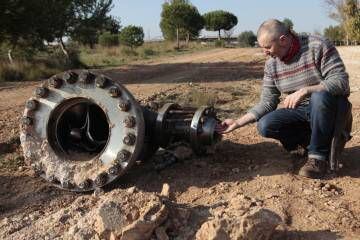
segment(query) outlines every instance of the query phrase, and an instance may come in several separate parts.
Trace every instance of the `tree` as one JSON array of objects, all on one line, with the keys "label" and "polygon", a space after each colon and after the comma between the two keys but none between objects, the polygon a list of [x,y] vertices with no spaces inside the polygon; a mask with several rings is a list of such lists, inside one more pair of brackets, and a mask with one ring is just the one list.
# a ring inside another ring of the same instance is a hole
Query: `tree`
[{"label": "tree", "polygon": [[131,47],[131,48],[141,46],[144,42],[144,34],[143,29],[144,28],[131,25],[127,26],[128,27],[123,28],[119,35],[120,43],[125,45]]},{"label": "tree", "polygon": [[221,30],[227,30],[227,31],[231,29],[235,26],[237,25],[238,21],[237,17],[231,13],[225,11],[219,10],[215,11],[209,12],[203,15],[203,16],[205,23],[205,29],[209,31],[218,31],[218,38],[220,41],[221,37]]},{"label": "tree", "polygon": [[172,40],[176,39],[177,43],[177,48],[180,48],[179,40],[181,37],[186,39],[187,43],[190,38],[198,37],[200,30],[203,28],[204,22],[202,17],[199,13],[196,7],[190,4],[189,1],[181,0],[173,0],[163,3],[162,9],[160,27],[162,31],[164,38],[168,40]]},{"label": "tree", "polygon": [[107,15],[110,11],[112,7],[112,0],[74,0],[75,4],[74,15],[73,21],[70,30],[69,28],[70,37],[74,40],[89,46],[92,48],[97,41],[99,35],[102,31],[109,20]]},{"label": "tree", "polygon": [[257,39],[256,35],[251,31],[245,31],[241,33],[240,33],[238,37],[238,41],[240,46],[243,47],[251,47],[255,46],[255,43]]},{"label": "tree", "polygon": [[106,33],[102,33],[99,37],[99,39],[98,41],[101,46],[107,47],[118,46],[119,44],[119,35],[117,34],[113,34],[110,32],[104,32]]},{"label": "tree", "polygon": [[344,32],[341,26],[330,26],[324,29],[324,36],[330,40],[333,41],[342,41],[344,38]]},{"label": "tree", "polygon": [[284,18],[282,22],[291,30],[293,30],[293,26],[294,26],[293,22],[288,18]]},{"label": "tree", "polygon": [[326,5],[327,3],[328,9],[329,17],[339,22],[339,26],[343,29],[347,42],[352,39],[353,40],[358,40],[360,30],[359,23],[360,22],[359,17],[359,0],[325,0]]},{"label": "tree", "polygon": [[64,0],[60,1],[56,0],[2,0],[0,11],[0,41],[9,45],[11,49],[17,46],[23,46],[40,49],[44,47],[44,41],[50,42],[56,40],[59,42],[65,55],[68,55],[63,42],[63,37],[70,37],[82,43],[92,45],[97,41],[97,36],[103,29],[106,22],[109,22],[109,16],[107,16],[112,6],[112,0]]},{"label": "tree", "polygon": [[351,40],[360,40],[360,9],[359,9],[357,0],[346,0],[345,2],[344,9],[344,13],[346,17],[344,23],[344,29],[346,33],[348,38]]}]

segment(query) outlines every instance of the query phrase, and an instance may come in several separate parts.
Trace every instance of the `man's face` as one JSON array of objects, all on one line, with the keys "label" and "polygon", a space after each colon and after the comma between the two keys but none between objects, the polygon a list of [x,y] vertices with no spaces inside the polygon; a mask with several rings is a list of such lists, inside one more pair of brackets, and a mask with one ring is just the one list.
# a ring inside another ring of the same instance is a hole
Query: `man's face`
[{"label": "man's face", "polygon": [[277,58],[281,59],[286,55],[289,48],[288,47],[286,36],[283,35],[276,39],[271,39],[265,34],[266,35],[262,36],[258,39],[260,47],[263,49],[264,54],[273,58]]}]

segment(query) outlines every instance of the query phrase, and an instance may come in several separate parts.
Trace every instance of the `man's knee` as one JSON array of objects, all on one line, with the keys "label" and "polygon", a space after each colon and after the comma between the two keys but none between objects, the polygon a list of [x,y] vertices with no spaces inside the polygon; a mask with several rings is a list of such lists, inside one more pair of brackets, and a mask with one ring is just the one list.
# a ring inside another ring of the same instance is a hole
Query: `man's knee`
[{"label": "man's knee", "polygon": [[320,92],[316,92],[311,94],[310,103],[311,108],[317,110],[319,110],[334,107],[336,106],[336,96],[333,95],[327,91],[322,91]]},{"label": "man's knee", "polygon": [[257,126],[257,128],[260,135],[264,137],[271,137],[271,121],[265,116],[264,116],[258,121]]}]

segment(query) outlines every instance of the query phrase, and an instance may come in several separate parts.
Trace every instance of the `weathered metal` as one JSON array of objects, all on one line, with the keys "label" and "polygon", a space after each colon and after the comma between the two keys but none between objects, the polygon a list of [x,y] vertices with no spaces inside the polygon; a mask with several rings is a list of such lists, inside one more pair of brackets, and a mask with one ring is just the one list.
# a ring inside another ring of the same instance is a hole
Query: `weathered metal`
[{"label": "weathered metal", "polygon": [[103,75],[99,75],[87,71],[69,71],[52,77],[35,90],[34,96],[27,101],[21,124],[21,141],[26,162],[32,165],[36,173],[58,187],[74,191],[88,191],[106,185],[126,173],[136,161],[149,159],[156,151],[160,147],[166,148],[169,144],[179,141],[185,141],[189,143],[196,153],[203,154],[206,146],[211,145],[219,140],[219,136],[215,131],[217,120],[215,111],[212,107],[190,108],[185,108],[173,103],[166,104],[157,112],[151,107],[141,106],[123,85]]}]

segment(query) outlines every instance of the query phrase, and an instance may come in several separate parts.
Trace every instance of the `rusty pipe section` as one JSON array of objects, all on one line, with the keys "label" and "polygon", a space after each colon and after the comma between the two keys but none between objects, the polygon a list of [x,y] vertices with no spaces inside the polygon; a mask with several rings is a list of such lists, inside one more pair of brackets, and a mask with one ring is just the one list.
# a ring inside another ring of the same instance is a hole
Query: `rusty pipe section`
[{"label": "rusty pipe section", "polygon": [[126,173],[136,161],[150,158],[159,147],[165,148],[172,143],[182,141],[188,142],[197,154],[201,154],[205,152],[206,147],[218,141],[220,137],[215,131],[217,120],[215,110],[211,107],[204,106],[197,109],[190,107],[182,107],[174,103],[165,104],[162,108],[156,111],[140,105],[132,95],[122,84],[103,75],[96,74],[86,71],[70,71],[58,74],[50,78],[34,91],[34,95],[26,103],[24,112],[20,125],[21,131],[20,138],[26,162],[32,166],[36,173],[58,187],[79,192],[92,190],[103,186],[115,180]]}]

